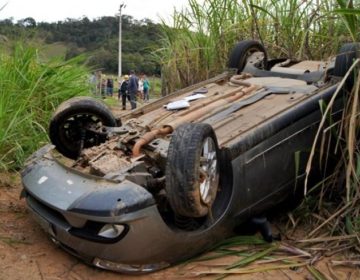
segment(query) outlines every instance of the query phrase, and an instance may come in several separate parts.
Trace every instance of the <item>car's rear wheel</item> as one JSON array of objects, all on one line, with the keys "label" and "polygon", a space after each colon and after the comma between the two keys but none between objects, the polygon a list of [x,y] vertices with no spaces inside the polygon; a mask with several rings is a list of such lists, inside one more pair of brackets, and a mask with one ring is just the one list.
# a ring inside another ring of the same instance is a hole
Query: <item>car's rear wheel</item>
[{"label": "car's rear wheel", "polygon": [[184,124],[177,128],[173,134],[169,145],[166,172],[166,191],[169,202],[174,212],[178,215],[186,217],[203,217],[209,214],[216,197],[219,187],[219,150],[215,134],[211,126],[207,124],[200,123],[198,124]]},{"label": "car's rear wheel", "polygon": [[[337,56],[336,57],[334,69],[333,74],[334,76],[343,77],[344,77],[356,59],[360,57],[360,43],[346,43],[341,47],[339,52]],[[351,89],[353,85],[354,81],[354,76],[355,72],[353,71],[349,76],[346,81],[345,86],[347,89]]]},{"label": "car's rear wheel", "polygon": [[108,136],[101,130],[102,126],[116,126],[116,119],[108,108],[102,103],[94,98],[88,97],[74,97],[62,103],[54,113],[50,122],[49,131],[49,136],[51,141],[56,147],[59,152],[68,157],[74,159],[78,157],[82,149],[97,145],[104,142]]},{"label": "car's rear wheel", "polygon": [[238,75],[244,69],[248,60],[250,56],[256,52],[262,53],[253,62],[258,68],[263,69],[267,69],[267,54],[265,49],[263,45],[257,41],[251,40],[245,40],[241,41],[235,45],[230,54],[229,60],[228,64],[229,68],[236,68]]}]

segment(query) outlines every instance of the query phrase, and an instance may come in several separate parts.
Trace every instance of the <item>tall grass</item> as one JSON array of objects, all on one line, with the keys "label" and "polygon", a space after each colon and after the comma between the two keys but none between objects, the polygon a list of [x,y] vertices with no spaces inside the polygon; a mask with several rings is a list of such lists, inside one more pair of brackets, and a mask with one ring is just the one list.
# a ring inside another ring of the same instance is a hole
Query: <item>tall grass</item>
[{"label": "tall grass", "polygon": [[[216,73],[221,72],[227,58],[227,51],[233,44],[244,29],[238,23],[246,21],[248,17],[246,12],[236,0],[215,0],[211,1],[205,0],[203,5],[194,0],[188,0],[189,9],[174,13],[171,27],[163,23],[163,47],[157,54],[162,66],[163,80],[163,85],[170,91],[196,82],[208,78]],[[238,12],[243,9],[245,12]]]},{"label": "tall grass", "polygon": [[[317,212],[321,214],[323,220],[316,222],[314,228],[309,234],[310,237],[321,232],[327,232],[328,234],[349,235],[356,233],[360,231],[360,152],[360,142],[359,138],[360,132],[360,103],[359,99],[360,89],[360,60],[356,59],[346,76],[352,75],[355,77],[353,86],[351,90],[343,89],[347,91],[346,99],[347,103],[345,107],[341,121],[336,124],[326,124],[332,109],[332,103],[330,102],[325,112],[314,144],[312,148],[312,156],[318,142],[330,142],[329,138],[335,135],[329,132],[335,130],[336,141],[335,150],[330,153],[336,152],[341,159],[337,164],[333,173],[328,176],[320,186],[320,198],[309,211],[313,211],[315,207]],[[335,12],[341,15],[351,39],[355,42],[360,39],[360,10],[353,6],[351,1],[346,2],[342,0],[338,0],[340,8],[336,9]],[[323,156],[323,169],[326,170],[326,166],[328,154],[323,144],[319,153]],[[311,156],[308,163],[307,172],[309,175],[314,158]],[[352,240],[352,245],[359,250],[360,243],[358,237],[356,243]],[[343,82],[347,79],[345,75]]]},{"label": "tall grass", "polygon": [[339,8],[336,9],[335,12],[341,15],[347,29],[347,30],[351,37],[354,42],[359,41],[360,37],[360,30],[359,32],[360,21],[359,17],[360,13],[360,7],[358,3],[358,7],[354,7],[353,2],[352,0],[348,1],[342,0],[337,0],[337,1]]},{"label": "tall grass", "polygon": [[188,0],[189,7],[181,11],[175,11],[172,20],[171,27],[163,23],[163,47],[155,54],[161,64],[164,75],[163,82],[167,92],[198,82],[223,71],[226,67],[229,52],[236,42],[245,39],[255,39],[261,41],[267,49],[271,57],[288,57],[296,59],[323,59],[335,54],[339,47],[343,42],[351,40],[351,36],[347,31],[347,27],[339,14],[333,13],[334,9],[342,7],[334,0],[319,1],[315,0],[302,1],[292,0],[273,0],[269,1],[261,0],[205,0],[201,2],[194,0]]},{"label": "tall grass", "polygon": [[90,92],[87,83],[87,72],[85,68],[79,65],[81,58],[66,62],[59,60],[55,60],[45,63],[41,63],[38,58],[37,50],[33,48],[26,48],[20,44],[15,46],[11,54],[6,54],[3,51],[0,56],[0,169],[16,169],[20,167],[25,158],[48,140],[46,132],[50,116],[59,103],[75,95],[86,95]]}]

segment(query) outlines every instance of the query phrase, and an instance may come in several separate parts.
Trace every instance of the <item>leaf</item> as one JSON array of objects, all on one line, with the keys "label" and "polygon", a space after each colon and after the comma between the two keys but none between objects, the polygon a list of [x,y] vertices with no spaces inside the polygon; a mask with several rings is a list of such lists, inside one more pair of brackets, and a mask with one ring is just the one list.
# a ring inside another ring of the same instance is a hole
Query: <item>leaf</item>
[{"label": "leaf", "polygon": [[267,10],[259,6],[254,4],[250,4],[250,6],[263,12],[268,15],[273,19],[275,20],[277,18],[273,15]]},{"label": "leaf", "polygon": [[315,279],[316,280],[328,280],[328,278],[324,276],[321,272],[314,267],[309,265],[308,264],[307,268],[312,275]]},{"label": "leaf", "polygon": [[356,15],[360,15],[360,9],[334,9],[334,12],[342,14]]},{"label": "leaf", "polygon": [[359,180],[360,176],[360,155],[358,152],[356,155],[356,176]]},{"label": "leaf", "polygon": [[345,220],[345,227],[348,234],[353,234],[354,232],[353,225],[351,221],[351,217],[350,219],[349,215],[346,215]]},{"label": "leaf", "polygon": [[274,245],[276,246],[271,246],[271,247],[266,249],[263,251],[254,254],[244,258],[239,261],[238,261],[227,267],[225,268],[227,269],[231,269],[244,266],[251,263],[268,255],[272,252],[278,249],[279,245]]},{"label": "leaf", "polygon": [[4,9],[6,7],[8,3],[5,3],[4,5],[0,7],[0,11]]},{"label": "leaf", "polygon": [[229,238],[220,242],[216,244],[213,248],[222,247],[230,247],[240,245],[255,245],[268,244],[266,241],[256,236],[234,236],[236,237]]},{"label": "leaf", "polygon": [[[342,8],[334,11],[334,12],[339,14],[342,15],[343,19],[344,22],[353,40],[353,41],[357,41],[357,35],[359,23],[359,19],[357,17],[358,13],[359,15],[359,10],[354,8],[346,3],[345,1],[341,0],[337,0],[338,4]],[[350,0],[348,3],[351,4]]]}]

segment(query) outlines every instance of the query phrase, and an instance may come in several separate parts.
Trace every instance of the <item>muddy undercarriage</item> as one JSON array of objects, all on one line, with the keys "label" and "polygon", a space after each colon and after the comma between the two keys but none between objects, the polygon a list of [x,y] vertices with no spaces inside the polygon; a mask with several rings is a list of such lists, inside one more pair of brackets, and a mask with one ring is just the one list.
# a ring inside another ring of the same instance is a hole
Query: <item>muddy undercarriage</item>
[{"label": "muddy undercarriage", "polygon": [[[120,182],[128,180],[148,190],[154,197],[157,203],[159,211],[170,224],[176,223],[176,219],[184,220],[187,215],[175,215],[169,205],[166,184],[169,184],[166,174],[167,165],[174,165],[168,159],[168,151],[173,132],[186,123],[203,123],[210,124],[216,135],[218,150],[218,158],[222,157],[232,145],[248,135],[255,127],[260,126],[289,108],[295,106],[316,93],[318,88],[303,81],[276,77],[272,78],[255,78],[248,74],[236,75],[228,73],[219,76],[211,82],[177,93],[165,102],[161,99],[158,103],[147,105],[152,107],[150,112],[146,112],[146,107],[122,117],[122,125],[118,127],[111,127],[103,126],[92,128],[94,132],[104,135],[105,142],[82,150],[79,157],[72,161],[66,160],[68,166],[82,172]],[[185,109],[167,110],[167,105],[191,96],[199,95],[200,91],[203,97],[191,100],[190,107]],[[202,185],[212,174],[199,168],[200,172],[195,180]],[[181,146],[183,150],[177,150],[174,152],[180,156],[188,148]],[[203,205],[196,208],[206,207],[205,199],[198,199]],[[190,220],[204,216],[196,213]],[[200,157],[199,162],[206,162],[205,157]],[[231,162],[231,157],[224,160]],[[221,191],[221,184],[217,191]],[[217,192],[211,196],[216,197]]]}]

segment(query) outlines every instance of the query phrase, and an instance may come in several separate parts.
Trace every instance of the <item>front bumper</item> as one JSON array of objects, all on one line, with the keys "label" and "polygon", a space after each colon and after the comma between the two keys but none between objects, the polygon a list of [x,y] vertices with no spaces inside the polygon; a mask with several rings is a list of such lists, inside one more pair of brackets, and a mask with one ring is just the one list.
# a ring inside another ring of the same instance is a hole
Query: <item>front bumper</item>
[{"label": "front bumper", "polygon": [[[50,236],[53,241],[70,253],[80,258],[86,262],[102,268],[130,273],[135,272],[146,272],[157,270],[195,255],[212,245],[217,241],[229,235],[229,230],[218,222],[205,229],[191,232],[179,230],[168,226],[163,219],[151,194],[140,186],[128,181],[116,182],[82,174],[61,164],[51,154],[51,148],[44,148],[42,152],[38,152],[28,163],[22,173],[22,178],[27,205],[37,221]],[[124,230],[115,238],[106,239],[102,238],[96,239],[99,228],[106,225],[122,225]]]},{"label": "front bumper", "polygon": [[[88,240],[74,235],[72,232],[73,227],[66,221],[55,215],[45,207],[28,195],[26,199],[29,208],[35,219],[49,235],[51,240],[69,253],[81,259],[87,263],[101,268],[130,273],[141,272],[148,272],[169,266],[171,262],[177,262],[172,256],[167,256],[167,252],[173,252],[166,246],[171,245],[172,241],[168,237],[166,233],[167,229],[162,227],[158,222],[157,212],[156,205],[132,214],[124,215],[115,223],[129,225],[129,231],[119,240],[115,243],[105,243]],[[104,217],[104,224],[108,223],[109,217]],[[93,217],[81,217],[88,220]]]}]

